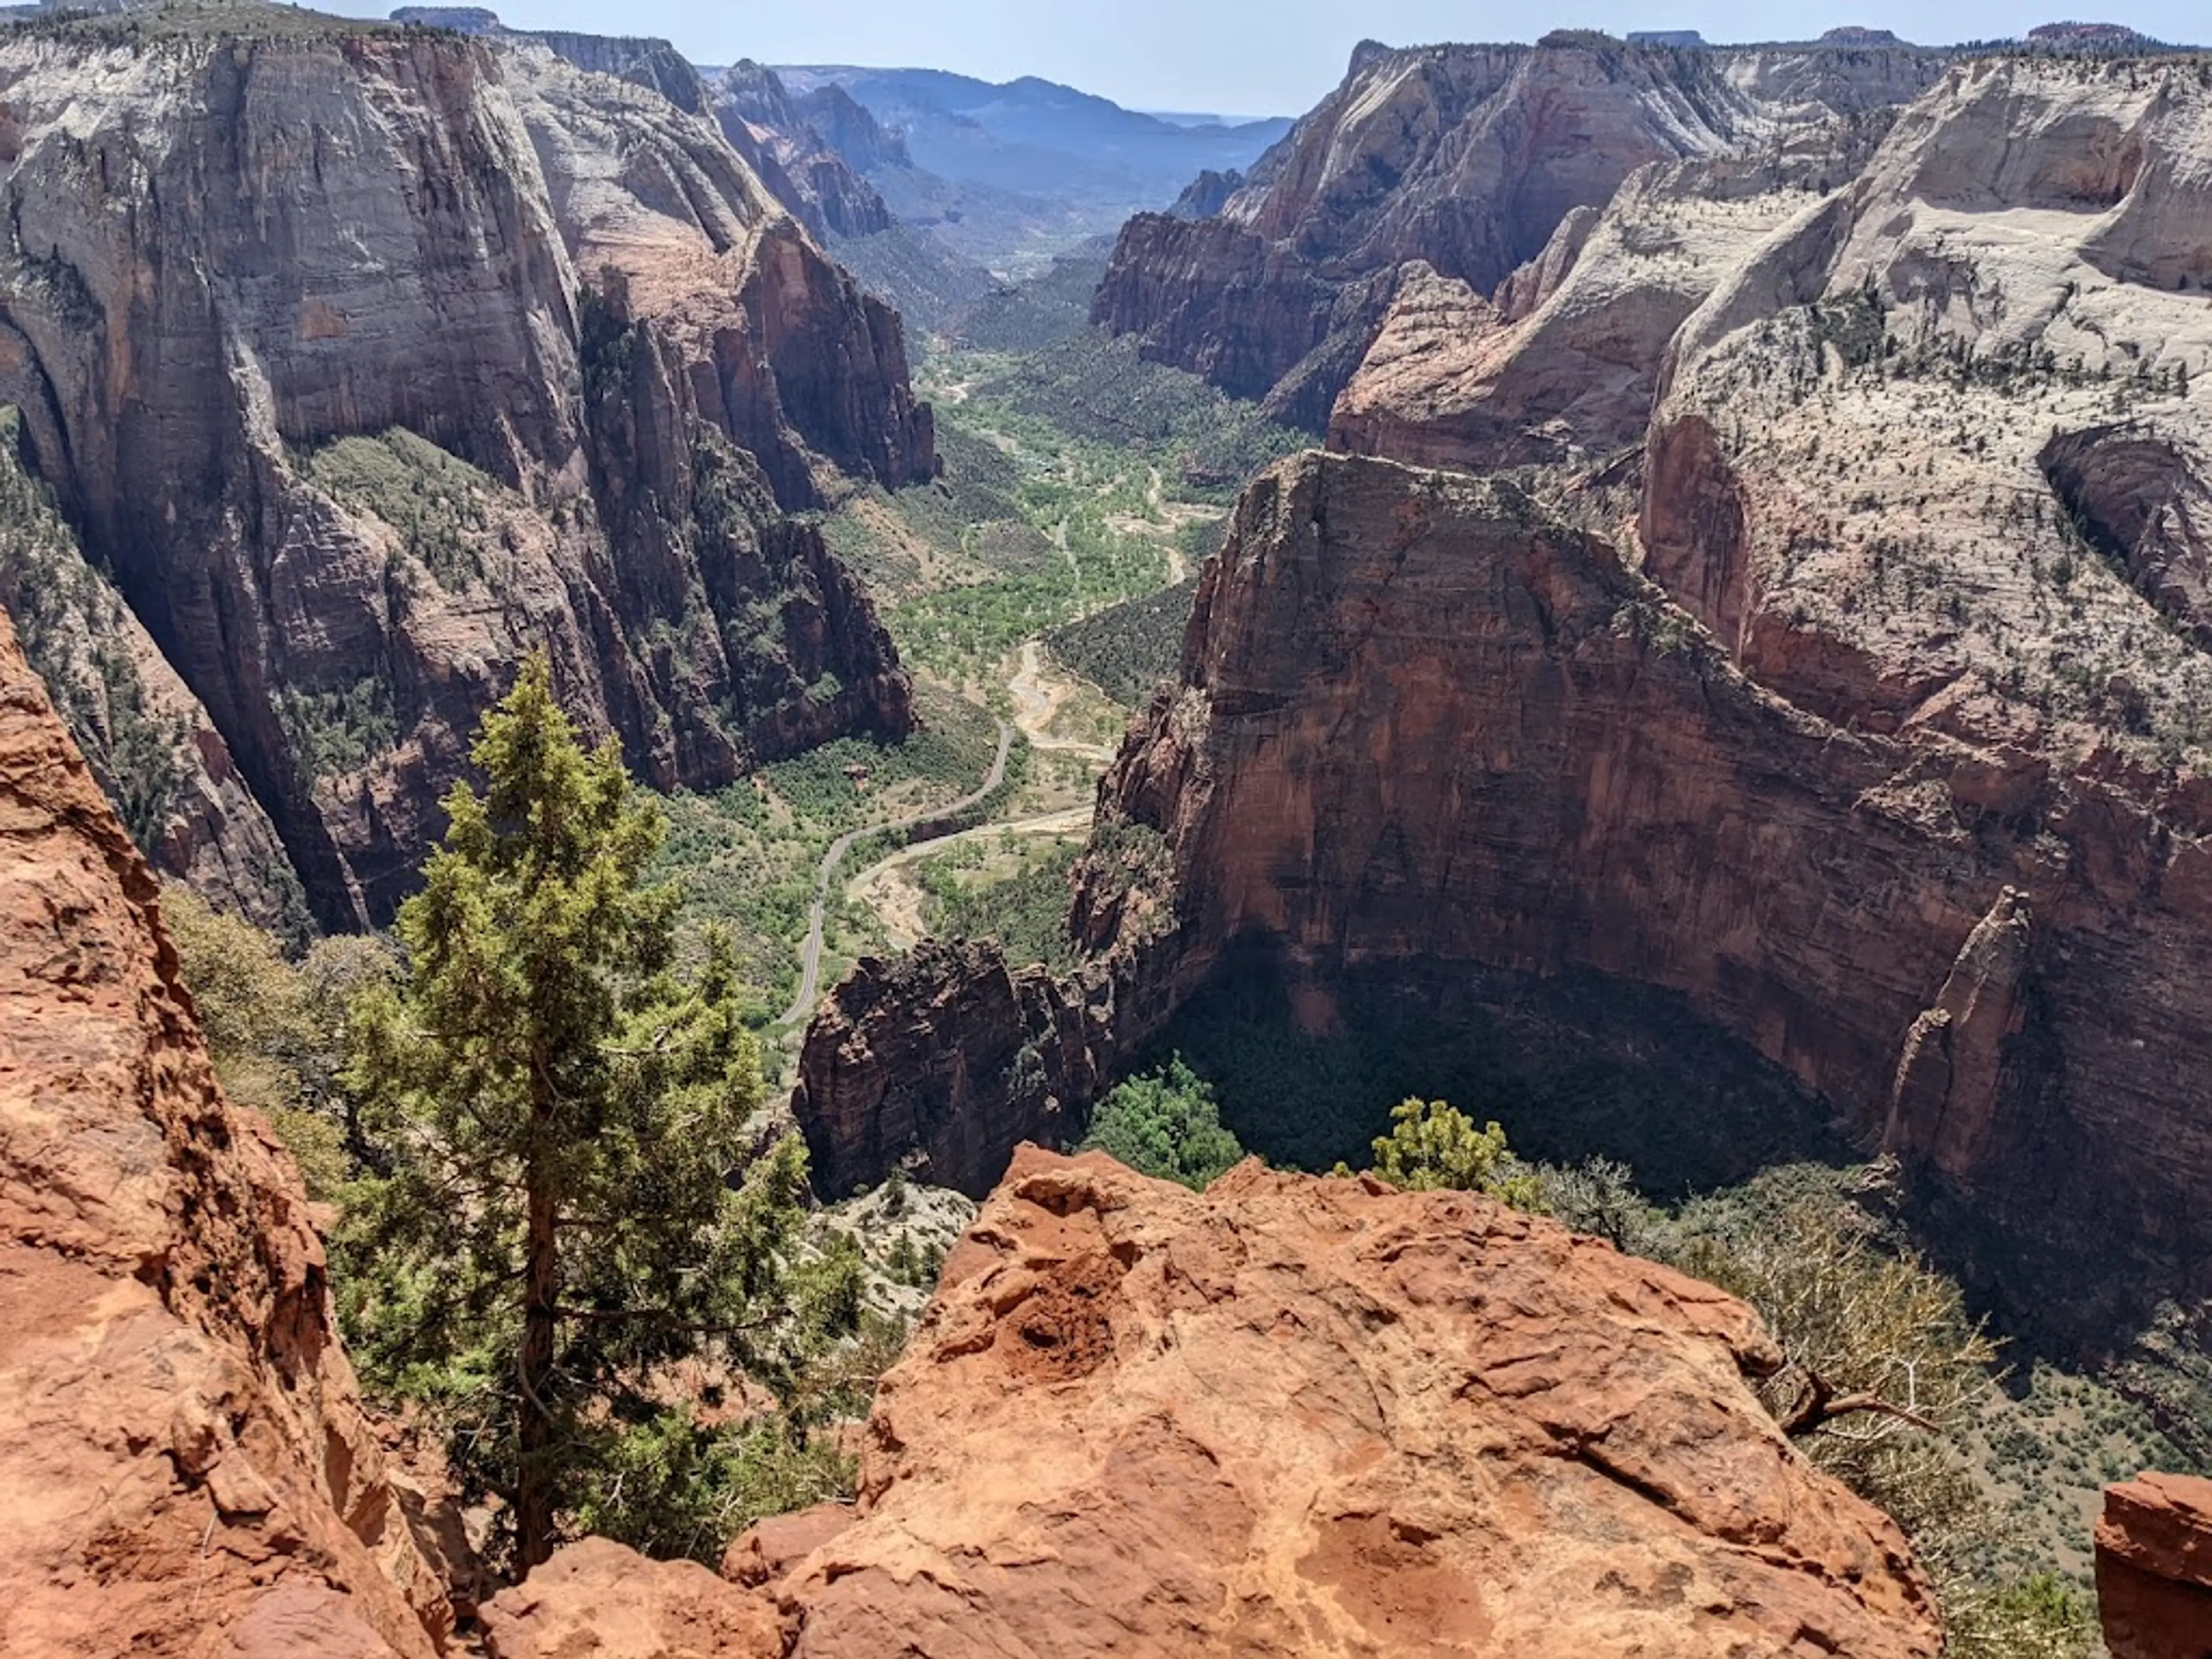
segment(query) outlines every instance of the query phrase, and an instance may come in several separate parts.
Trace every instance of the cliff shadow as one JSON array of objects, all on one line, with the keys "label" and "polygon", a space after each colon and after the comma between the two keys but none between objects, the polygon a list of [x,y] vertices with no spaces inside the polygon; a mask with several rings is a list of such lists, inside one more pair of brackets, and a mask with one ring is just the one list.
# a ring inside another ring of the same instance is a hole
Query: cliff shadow
[{"label": "cliff shadow", "polygon": [[1743,1181],[1770,1165],[1798,1161],[1850,1164],[1864,1158],[1824,1100],[1750,1048],[1697,1018],[1680,996],[1583,971],[1551,979],[1435,960],[1334,969],[1323,992],[1268,943],[1237,945],[1137,1059],[1140,1071],[1177,1052],[1218,1089],[1224,1120],[1246,1147],[1276,1164],[1315,1170],[1370,1161],[1371,1139],[1389,1129],[1390,1107],[1408,1096],[1447,1100],[1478,1121],[1497,1119],[1521,1157],[1563,1164],[1602,1155],[1629,1165],[1643,1191],[1661,1202]]}]

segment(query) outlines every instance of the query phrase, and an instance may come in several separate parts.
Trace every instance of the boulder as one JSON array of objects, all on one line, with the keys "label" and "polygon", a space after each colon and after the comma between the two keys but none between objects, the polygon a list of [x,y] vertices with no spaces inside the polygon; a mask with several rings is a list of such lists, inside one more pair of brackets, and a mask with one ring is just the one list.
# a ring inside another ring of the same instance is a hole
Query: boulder
[{"label": "boulder", "polygon": [[2104,1511],[2095,1530],[2095,1571],[2100,1610],[2111,1659],[2206,1659],[2212,1652],[2212,1480],[2155,1473],[2107,1487]]}]

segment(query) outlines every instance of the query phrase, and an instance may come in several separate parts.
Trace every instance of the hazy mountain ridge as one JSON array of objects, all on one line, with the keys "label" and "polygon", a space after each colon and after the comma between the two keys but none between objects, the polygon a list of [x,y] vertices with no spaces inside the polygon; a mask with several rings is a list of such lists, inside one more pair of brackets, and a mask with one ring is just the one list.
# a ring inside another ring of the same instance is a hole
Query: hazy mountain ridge
[{"label": "hazy mountain ridge", "polygon": [[1168,204],[1201,172],[1246,167],[1290,127],[1287,120],[1263,119],[1231,126],[1182,125],[1122,108],[1108,100],[1032,76],[1001,85],[933,70],[880,70],[818,65],[779,67],[777,73],[795,93],[813,96],[840,88],[904,146],[905,160],[885,156],[855,162],[900,218],[1001,271],[1024,271],[1087,235],[1113,233],[1131,213]]}]

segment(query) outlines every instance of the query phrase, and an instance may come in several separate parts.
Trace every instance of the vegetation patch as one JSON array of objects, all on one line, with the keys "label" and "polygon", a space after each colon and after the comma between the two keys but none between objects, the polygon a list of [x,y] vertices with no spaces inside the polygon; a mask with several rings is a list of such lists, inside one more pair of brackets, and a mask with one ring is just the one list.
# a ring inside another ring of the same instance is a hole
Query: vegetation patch
[{"label": "vegetation patch", "polygon": [[311,779],[337,778],[357,770],[396,745],[399,732],[390,686],[380,676],[371,675],[345,686],[313,692],[284,687],[278,696],[278,713],[296,758]]},{"label": "vegetation patch", "polygon": [[1124,707],[1141,709],[1162,685],[1173,682],[1179,672],[1182,642],[1197,586],[1195,578],[1109,606],[1052,630],[1046,638],[1054,655],[1072,671],[1085,678]]},{"label": "vegetation patch", "polygon": [[449,592],[459,592],[486,579],[485,539],[495,529],[494,511],[503,492],[492,477],[406,428],[394,428],[375,436],[348,436],[327,444],[304,459],[307,479],[349,510],[372,516],[395,531],[403,552]]},{"label": "vegetation patch", "polygon": [[1071,878],[1080,849],[1072,836],[1042,842],[1007,835],[975,838],[917,866],[916,878],[927,897],[924,916],[933,937],[996,939],[1013,968],[1040,963],[1057,972],[1073,967],[1077,954],[1066,932]]}]

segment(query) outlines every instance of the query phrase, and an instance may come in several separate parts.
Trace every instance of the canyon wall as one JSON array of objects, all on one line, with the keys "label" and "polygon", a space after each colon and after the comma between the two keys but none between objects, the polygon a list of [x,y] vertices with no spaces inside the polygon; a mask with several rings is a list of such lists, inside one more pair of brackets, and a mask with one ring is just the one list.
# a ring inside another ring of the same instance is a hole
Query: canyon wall
[{"label": "canyon wall", "polygon": [[[1075,1012],[943,1092],[998,1132],[1073,1116],[1233,952],[1257,945],[1285,977],[1297,1019],[1327,1031],[1354,979],[1596,981],[1676,997],[1680,1023],[1717,1031],[1814,1091],[1860,1146],[1896,1152],[1926,1200],[1978,1228],[1983,1268],[2045,1316],[2106,1334],[2157,1294],[2212,1290],[2212,1146],[2192,1083],[2207,1065],[2212,925],[2212,672],[2197,615],[2211,415],[2211,84],[2197,60],[2073,64],[2021,58],[1953,65],[1836,188],[1795,161],[1667,161],[1638,172],[1601,208],[1568,212],[1532,260],[1489,292],[1432,267],[1410,270],[1336,410],[1333,449],[1286,461],[1249,487],[1200,582],[1177,686],[1138,720],[1102,788],[1097,829],[1068,926],[1086,958],[1037,1006]],[[874,1044],[911,1012],[882,998],[817,1027],[839,1060],[798,1103],[825,1140],[850,1136]],[[1108,855],[1149,836],[1157,870],[1134,880]],[[896,1135],[872,1156],[879,1169],[911,1153]]]},{"label": "canyon wall", "polygon": [[431,1659],[452,1626],[445,1591],[414,1539],[333,1328],[324,1255],[297,1174],[265,1123],[220,1095],[155,902],[156,879],[106,804],[0,615],[0,1648],[27,1659],[96,1654],[352,1655]]},{"label": "canyon wall", "polygon": [[1202,217],[1140,214],[1124,228],[1093,305],[1092,321],[1137,338],[1146,356],[1199,373],[1236,396],[1268,398],[1278,414],[1318,431],[1382,319],[1407,267],[1417,263],[1486,295],[1542,249],[1571,213],[1602,207],[1630,174],[1648,163],[1698,157],[1814,155],[1837,181],[1847,175],[1892,109],[1912,100],[1940,72],[1941,57],[1911,49],[1844,51],[1828,47],[1685,50],[1561,33],[1537,47],[1443,46],[1395,50],[1364,45],[1344,82]]},{"label": "canyon wall", "polygon": [[865,594],[790,510],[813,506],[840,473],[903,483],[934,470],[929,411],[911,399],[899,321],[823,256],[710,123],[650,88],[586,70],[542,43],[433,34],[245,10],[226,28],[116,21],[18,28],[0,46],[0,185],[9,208],[0,313],[0,401],[18,410],[25,456],[213,729],[325,927],[384,919],[407,890],[471,727],[531,645],[550,649],[562,696],[591,735],[620,737],[633,767],[655,785],[713,787],[750,764],[851,730],[901,733],[911,720],[905,681]]},{"label": "canyon wall", "polygon": [[[892,155],[890,140],[862,107],[835,84],[818,89],[803,104],[791,96],[772,70],[748,59],[717,76],[708,93],[721,130],[779,198],[817,237],[868,237],[889,229],[894,222],[883,198],[857,169]],[[826,137],[814,125],[809,112],[819,112],[835,136]],[[847,159],[848,144],[857,159]]]}]

